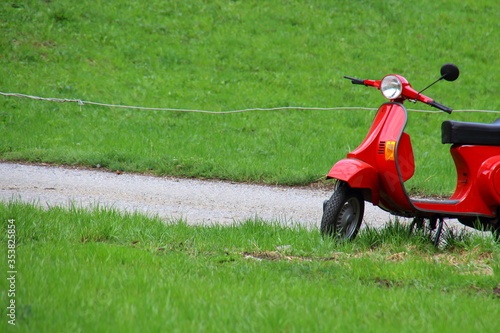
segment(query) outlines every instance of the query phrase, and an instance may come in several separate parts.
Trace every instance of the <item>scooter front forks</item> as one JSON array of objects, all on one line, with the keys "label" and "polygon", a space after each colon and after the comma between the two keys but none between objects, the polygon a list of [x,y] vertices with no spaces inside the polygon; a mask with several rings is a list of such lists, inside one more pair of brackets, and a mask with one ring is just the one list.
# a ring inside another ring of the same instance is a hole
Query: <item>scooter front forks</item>
[{"label": "scooter front forks", "polygon": [[[431,231],[436,230],[433,241],[433,246],[438,247],[443,228],[444,220],[442,217],[436,218],[438,217],[431,217],[433,218],[429,218],[429,228]],[[409,233],[412,234],[415,227],[416,227],[421,230],[425,227],[424,226],[425,219],[421,217],[415,217],[411,223]]]}]

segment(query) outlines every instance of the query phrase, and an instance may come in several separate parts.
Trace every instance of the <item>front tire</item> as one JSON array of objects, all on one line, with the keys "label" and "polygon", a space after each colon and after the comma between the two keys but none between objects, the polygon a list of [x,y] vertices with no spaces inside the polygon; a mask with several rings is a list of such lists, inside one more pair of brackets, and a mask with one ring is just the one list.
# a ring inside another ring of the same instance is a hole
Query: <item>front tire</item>
[{"label": "front tire", "polygon": [[364,212],[364,202],[362,194],[360,190],[351,188],[345,181],[338,181],[334,192],[329,200],[325,202],[322,220],[320,229],[322,234],[339,239],[351,240],[355,238],[361,225]]}]

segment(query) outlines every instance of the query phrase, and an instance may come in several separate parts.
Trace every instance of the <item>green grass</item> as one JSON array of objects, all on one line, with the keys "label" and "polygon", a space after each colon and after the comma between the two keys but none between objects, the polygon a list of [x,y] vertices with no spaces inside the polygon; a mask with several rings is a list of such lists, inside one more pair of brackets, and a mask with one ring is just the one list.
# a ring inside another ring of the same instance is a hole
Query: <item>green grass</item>
[{"label": "green grass", "polygon": [[[6,323],[6,308],[2,306],[2,331],[31,332],[133,332],[137,331],[160,332],[317,332],[334,331],[357,332],[498,332],[500,249],[489,237],[468,236],[442,250],[436,250],[428,239],[420,235],[409,237],[407,229],[396,222],[380,230],[365,229],[353,243],[337,243],[303,227],[287,227],[255,221],[247,221],[227,227],[217,226],[190,227],[183,222],[164,224],[158,219],[135,215],[124,215],[112,210],[85,211],[77,208],[65,209],[55,207],[44,210],[25,204],[12,202],[0,204],[1,234],[1,266],[5,273],[8,219],[15,219],[17,243],[16,254],[17,276],[16,283],[17,325],[13,328]],[[6,279],[0,279],[0,297],[2,305],[8,302]]]},{"label": "green grass", "polygon": [[[498,21],[499,3],[491,1],[420,1],[414,4],[391,1],[295,1],[264,3],[256,1],[96,1],[88,2],[31,0],[20,2],[9,1],[0,3],[0,91],[138,106],[222,110],[261,107],[296,106],[328,107],[343,106],[375,107],[384,101],[377,90],[351,85],[342,75],[378,79],[391,72],[405,75],[417,89],[424,87],[438,76],[439,67],[446,62],[454,62],[462,69],[462,76],[455,83],[441,83],[427,92],[438,101],[457,109],[498,109],[498,73],[499,64]],[[295,110],[224,115],[207,115],[150,111],[131,111],[86,105],[65,104],[0,97],[0,159],[100,166],[110,169],[194,177],[287,184],[305,184],[323,177],[334,163],[359,144],[367,130],[374,113],[370,111],[299,111]],[[409,187],[434,193],[450,192],[454,187],[455,172],[446,147],[440,144],[439,127],[442,120],[491,121],[497,117],[491,114],[459,113],[453,115],[411,114],[409,129],[415,143],[417,173]]]}]

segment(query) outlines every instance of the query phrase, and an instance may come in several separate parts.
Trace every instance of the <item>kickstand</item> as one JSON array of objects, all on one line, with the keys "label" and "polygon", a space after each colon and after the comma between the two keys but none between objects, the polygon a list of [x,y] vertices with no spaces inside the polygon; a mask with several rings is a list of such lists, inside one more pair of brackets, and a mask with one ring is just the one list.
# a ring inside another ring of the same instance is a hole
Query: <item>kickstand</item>
[{"label": "kickstand", "polygon": [[437,230],[435,234],[434,242],[433,243],[436,248],[437,248],[439,244],[440,238],[441,235],[444,222],[444,220],[441,216],[439,219],[438,227],[437,225]]},{"label": "kickstand", "polygon": [[415,217],[410,225],[409,232],[410,237],[416,225],[417,229],[422,229],[423,227],[423,225],[424,219],[420,217]]},{"label": "kickstand", "polygon": [[[434,237],[433,244],[436,248],[438,247],[441,235],[444,222],[444,218],[440,217],[438,222],[438,218],[432,217],[434,218],[429,218],[429,226],[430,230],[434,230],[437,228],[436,232]],[[420,217],[415,217],[410,225],[409,232],[410,236],[413,232],[414,228],[421,229],[424,227],[424,218]]]}]

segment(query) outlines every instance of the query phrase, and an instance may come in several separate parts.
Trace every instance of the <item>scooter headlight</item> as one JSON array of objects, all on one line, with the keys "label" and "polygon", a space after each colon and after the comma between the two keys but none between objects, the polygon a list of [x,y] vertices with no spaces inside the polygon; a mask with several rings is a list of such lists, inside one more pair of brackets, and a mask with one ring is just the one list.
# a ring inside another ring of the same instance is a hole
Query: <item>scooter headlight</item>
[{"label": "scooter headlight", "polygon": [[403,89],[403,85],[401,81],[397,76],[393,75],[388,75],[382,79],[380,89],[382,93],[386,98],[391,100],[398,99],[401,95]]}]

